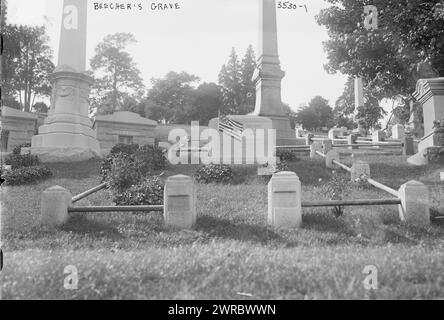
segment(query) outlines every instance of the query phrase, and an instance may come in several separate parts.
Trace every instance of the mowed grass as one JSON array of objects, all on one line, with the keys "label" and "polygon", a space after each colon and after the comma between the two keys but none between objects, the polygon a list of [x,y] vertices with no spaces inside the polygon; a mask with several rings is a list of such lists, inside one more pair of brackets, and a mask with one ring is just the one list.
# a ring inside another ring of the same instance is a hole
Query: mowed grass
[{"label": "mowed grass", "polygon": [[[39,222],[40,196],[42,191],[51,185],[61,185],[76,194],[99,184],[98,163],[93,161],[75,165],[53,165],[55,177],[36,185],[4,188],[2,195],[2,233],[5,262],[0,278],[3,298],[64,299],[323,299],[444,298],[444,226],[437,222],[426,228],[409,226],[399,223],[397,206],[356,207],[346,208],[343,216],[337,218],[327,209],[303,209],[303,228],[296,230],[267,227],[267,180],[256,176],[255,167],[236,167],[236,182],[231,185],[198,185],[198,222],[195,230],[172,230],[163,225],[162,215],[158,213],[114,213],[87,215],[74,215],[61,230],[52,230],[42,227]],[[443,167],[410,167],[402,156],[367,156],[367,160],[371,162],[372,177],[396,189],[405,182],[415,179],[426,183],[432,193],[433,215],[444,214],[444,186],[438,179]],[[323,187],[332,176],[331,170],[326,169],[323,160],[302,159],[290,164],[290,169],[298,174],[303,184],[303,200],[329,199]],[[64,268],[69,265],[77,266],[79,274],[79,290],[64,290]],[[363,271],[369,264],[378,268],[378,289],[369,291],[362,285],[366,276]],[[102,191],[76,204],[80,206],[112,204],[112,198],[107,191]],[[363,189],[355,188],[348,198],[386,198],[391,196],[371,187]],[[167,171],[167,176],[179,173],[192,175],[196,166],[176,166]],[[350,164],[352,158],[344,157],[344,162]]]}]

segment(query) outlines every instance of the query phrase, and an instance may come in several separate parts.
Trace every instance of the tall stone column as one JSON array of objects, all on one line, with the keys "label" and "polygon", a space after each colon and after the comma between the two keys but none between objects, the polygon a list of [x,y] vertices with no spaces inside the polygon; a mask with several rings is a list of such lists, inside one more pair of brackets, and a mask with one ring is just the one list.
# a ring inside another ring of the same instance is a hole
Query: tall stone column
[{"label": "tall stone column", "polygon": [[[359,77],[358,76],[355,80],[354,89],[355,87],[355,114],[357,114],[358,110],[358,108],[364,106],[364,98],[363,83],[363,79]],[[360,119],[355,117],[355,121],[357,122],[358,126],[357,133],[361,134],[362,135],[366,132],[360,123]]]},{"label": "tall stone column", "polygon": [[52,87],[51,104],[48,116],[44,124],[39,129],[39,134],[33,137],[31,152],[39,157],[42,162],[70,162],[83,161],[96,157],[100,157],[100,147],[96,137],[96,133],[92,128],[92,123],[88,115],[88,99],[93,79],[85,74],[86,56],[87,8],[87,0],[64,0],[58,64],[50,78]]},{"label": "tall stone column", "polygon": [[281,81],[285,75],[280,66],[280,62],[278,54],[277,25],[276,8],[276,0],[259,0],[260,6],[259,29],[260,35],[259,40],[258,59],[257,68],[252,79],[256,84],[256,105],[253,115],[266,117],[271,119],[273,123],[273,127],[276,131],[278,145],[286,145],[294,143],[295,139],[295,133],[290,127],[289,119],[286,117],[281,98]]}]

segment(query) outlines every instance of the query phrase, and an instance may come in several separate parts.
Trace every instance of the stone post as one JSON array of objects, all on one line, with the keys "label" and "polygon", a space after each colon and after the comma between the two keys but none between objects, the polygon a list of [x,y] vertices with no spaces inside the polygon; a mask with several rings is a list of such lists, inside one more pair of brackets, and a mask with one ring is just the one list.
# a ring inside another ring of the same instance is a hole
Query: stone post
[{"label": "stone post", "polygon": [[41,210],[41,220],[42,224],[53,227],[58,227],[64,224],[68,219],[68,209],[72,202],[72,195],[69,191],[62,187],[58,186],[54,186],[47,189],[42,193],[41,204],[40,208]]},{"label": "stone post", "polygon": [[317,151],[322,152],[322,145],[319,141],[315,141],[310,147],[310,158],[313,159],[318,157]]},{"label": "stone post", "polygon": [[[381,130],[377,130],[372,133],[372,142],[375,143],[379,143],[383,141],[384,139],[384,132]],[[379,149],[381,147],[377,146],[373,148],[375,148]]]},{"label": "stone post", "polygon": [[[350,134],[347,138],[347,144],[352,145],[352,144],[356,144],[357,139],[357,135],[355,134]],[[357,145],[356,147],[348,147],[348,149],[358,149]]]},{"label": "stone post", "polygon": [[167,179],[164,191],[164,215],[165,225],[170,227],[182,229],[190,229],[194,227],[197,219],[196,202],[196,189],[192,178],[182,175],[177,175]]},{"label": "stone post", "polygon": [[335,169],[337,167],[333,162],[333,160],[340,161],[340,156],[338,151],[333,149],[334,150],[329,151],[326,155],[326,167],[331,169]]},{"label": "stone post", "polygon": [[403,141],[403,155],[408,156],[408,155],[412,155],[415,153],[414,150],[414,141],[413,137],[405,136],[403,140],[400,141]]},{"label": "stone post", "polygon": [[416,181],[410,181],[400,187],[399,192],[399,197],[401,201],[401,205],[399,207],[399,213],[401,221],[416,225],[425,226],[430,224],[430,200],[429,191],[427,187],[423,183]]},{"label": "stone post", "polygon": [[368,178],[370,178],[370,167],[369,163],[362,161],[357,161],[352,165],[351,170],[351,181],[353,182],[363,177],[364,176]]},{"label": "stone post", "polygon": [[301,192],[301,184],[297,175],[292,172],[279,172],[272,177],[268,185],[268,224],[275,227],[296,228],[301,227],[302,221]]},{"label": "stone post", "polygon": [[333,141],[329,139],[324,139],[322,142],[323,153],[326,154],[331,150],[333,149]]},{"label": "stone post", "polygon": [[392,137],[393,139],[397,139],[403,141],[403,140],[405,137],[405,129],[403,125],[397,124],[393,126],[392,127]]}]

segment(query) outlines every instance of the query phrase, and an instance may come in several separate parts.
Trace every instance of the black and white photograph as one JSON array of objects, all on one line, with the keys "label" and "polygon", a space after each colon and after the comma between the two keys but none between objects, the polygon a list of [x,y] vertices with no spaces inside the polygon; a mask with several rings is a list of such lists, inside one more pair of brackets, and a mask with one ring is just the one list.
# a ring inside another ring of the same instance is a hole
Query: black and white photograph
[{"label": "black and white photograph", "polygon": [[150,309],[160,313],[159,318],[276,317],[284,313],[281,303],[298,300],[444,300],[444,0],[96,0],[1,0],[0,227],[0,300],[133,300],[151,302]]}]

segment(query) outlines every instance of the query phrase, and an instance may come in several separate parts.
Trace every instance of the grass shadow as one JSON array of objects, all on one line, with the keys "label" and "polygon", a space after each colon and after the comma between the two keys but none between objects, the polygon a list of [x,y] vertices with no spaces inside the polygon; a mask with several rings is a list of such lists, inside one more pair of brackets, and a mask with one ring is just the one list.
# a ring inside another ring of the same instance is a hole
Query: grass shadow
[{"label": "grass shadow", "polygon": [[311,213],[304,213],[303,220],[303,225],[304,229],[313,230],[318,232],[322,232],[335,233],[343,235],[350,237],[356,236],[356,232],[351,228],[343,218],[337,218],[333,216],[333,213],[329,213],[311,210]]},{"label": "grass shadow", "polygon": [[88,219],[86,216],[78,214],[70,216],[70,217],[66,224],[62,227],[62,231],[76,233],[74,234],[89,235],[98,238],[109,238],[113,240],[120,240],[124,238],[116,228],[109,223],[100,223],[96,221]]},{"label": "grass shadow", "polygon": [[197,221],[197,231],[202,231],[208,234],[212,237],[218,237],[228,239],[265,244],[271,241],[276,242],[286,242],[279,234],[264,226],[256,225],[252,225],[244,223],[236,223],[229,220],[216,218],[209,216],[200,216]]}]

